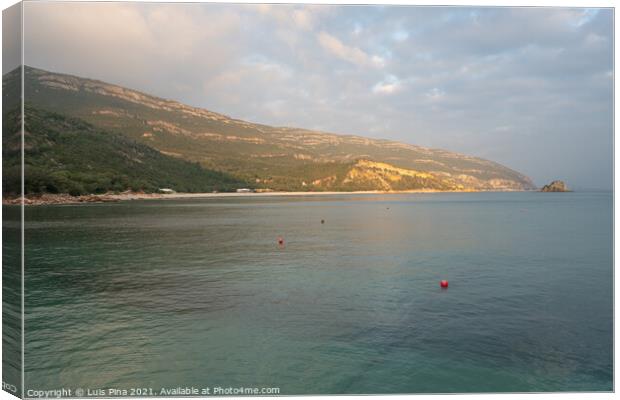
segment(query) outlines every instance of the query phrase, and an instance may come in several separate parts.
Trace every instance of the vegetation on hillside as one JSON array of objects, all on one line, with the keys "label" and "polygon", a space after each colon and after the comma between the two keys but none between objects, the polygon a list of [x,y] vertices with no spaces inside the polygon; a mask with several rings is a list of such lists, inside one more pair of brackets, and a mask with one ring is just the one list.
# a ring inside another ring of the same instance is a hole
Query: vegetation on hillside
[{"label": "vegetation on hillside", "polygon": [[[161,188],[169,188],[183,192],[231,191],[247,184],[224,173],[206,169],[194,162],[190,162],[162,154],[157,150],[117,133],[106,132],[78,119],[68,117],[25,105],[25,136],[24,141],[25,163],[25,194],[50,193],[68,193],[75,195],[127,190],[153,192]],[[19,110],[5,113],[3,131],[3,184],[7,194],[20,193],[20,153]]]}]

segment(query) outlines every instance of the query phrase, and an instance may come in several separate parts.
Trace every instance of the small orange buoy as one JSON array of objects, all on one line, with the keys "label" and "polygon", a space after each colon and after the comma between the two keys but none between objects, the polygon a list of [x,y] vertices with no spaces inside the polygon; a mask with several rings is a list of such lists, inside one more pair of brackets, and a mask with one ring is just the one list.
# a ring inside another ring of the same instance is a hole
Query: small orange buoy
[{"label": "small orange buoy", "polygon": [[284,239],[282,237],[278,237],[278,244],[280,245],[284,245]]},{"label": "small orange buoy", "polygon": [[446,280],[441,280],[440,282],[440,286],[443,288],[448,288],[448,281]]}]

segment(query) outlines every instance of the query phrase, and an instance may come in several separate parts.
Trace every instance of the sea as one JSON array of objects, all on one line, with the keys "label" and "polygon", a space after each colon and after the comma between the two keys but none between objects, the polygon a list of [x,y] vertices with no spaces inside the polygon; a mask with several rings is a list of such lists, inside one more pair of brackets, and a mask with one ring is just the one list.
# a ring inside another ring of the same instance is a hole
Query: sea
[{"label": "sea", "polygon": [[[227,197],[167,200],[140,200],[100,204],[31,206],[25,208],[25,390],[78,389],[85,391],[139,390],[141,395],[158,395],[174,388],[256,390],[263,395],[613,391],[613,194],[609,192],[542,193],[536,192],[485,193],[371,194]],[[4,207],[5,219],[19,219],[19,207]],[[448,280],[449,288],[440,288],[440,280]]]}]

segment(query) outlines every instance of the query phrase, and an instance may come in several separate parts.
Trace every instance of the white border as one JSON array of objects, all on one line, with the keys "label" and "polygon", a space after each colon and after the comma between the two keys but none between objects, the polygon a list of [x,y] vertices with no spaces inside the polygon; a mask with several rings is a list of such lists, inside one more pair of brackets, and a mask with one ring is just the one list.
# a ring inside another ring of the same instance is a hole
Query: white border
[{"label": "white border", "polygon": [[[352,0],[316,0],[303,2],[298,0],[278,1],[244,0],[243,3],[284,3],[301,4],[305,3],[322,4],[370,4],[395,5],[448,6],[517,7],[589,7],[594,8],[605,7],[614,8],[616,4],[610,0],[585,1],[581,0],[541,0],[537,1],[527,0],[522,1],[506,0],[477,0],[469,1],[447,0],[443,1],[385,0],[358,1]],[[595,399],[606,399],[616,397],[611,393],[574,393],[530,394],[518,393],[516,394],[487,394],[439,395],[384,395],[372,396],[379,399],[404,398],[427,400],[425,399],[471,398],[482,396],[486,399],[531,399],[541,397],[548,399],[581,399],[585,397]],[[618,329],[615,312],[618,308],[618,300],[615,296],[615,290],[617,279],[615,272],[615,255],[618,244],[617,226],[615,222],[615,211],[620,201],[615,195],[615,189],[620,182],[616,168],[615,157],[617,146],[615,139],[615,122],[618,109],[615,101],[616,85],[615,75],[617,36],[615,29],[615,8],[614,10],[614,170],[614,385],[617,381],[618,375],[616,365],[618,350],[616,343]],[[24,307],[24,280],[22,279],[22,361],[24,356]],[[24,105],[22,96],[22,194],[23,190],[23,125]],[[0,0],[0,5],[5,9],[17,3],[15,0]],[[15,397],[4,391],[0,391],[0,400],[16,399]],[[133,0],[137,2],[185,2],[178,0]],[[22,201],[22,246],[24,238],[24,207]],[[368,396],[337,396],[349,399],[361,399]],[[22,3],[22,39],[24,31],[24,8]],[[24,253],[22,247],[22,277],[24,273]],[[330,396],[309,396],[315,399],[326,399]],[[227,3],[230,1],[220,0],[211,0],[212,3]],[[22,362],[22,389],[24,385],[24,377],[23,370],[24,366]],[[22,66],[24,61],[24,46],[22,41]],[[255,399],[274,399],[271,397],[251,397]],[[22,94],[24,89],[24,79],[22,70]],[[286,396],[290,398],[301,398],[304,396]],[[226,397],[232,399],[245,399],[241,397]]]}]

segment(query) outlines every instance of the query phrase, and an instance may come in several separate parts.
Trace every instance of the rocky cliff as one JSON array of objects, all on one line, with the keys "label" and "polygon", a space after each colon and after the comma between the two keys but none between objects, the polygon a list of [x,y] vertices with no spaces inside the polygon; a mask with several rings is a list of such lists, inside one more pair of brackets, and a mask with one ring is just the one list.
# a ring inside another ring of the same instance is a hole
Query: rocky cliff
[{"label": "rocky cliff", "polygon": [[541,192],[566,192],[570,191],[564,182],[560,180],[554,180],[556,181],[552,181],[550,184],[542,186]]}]

